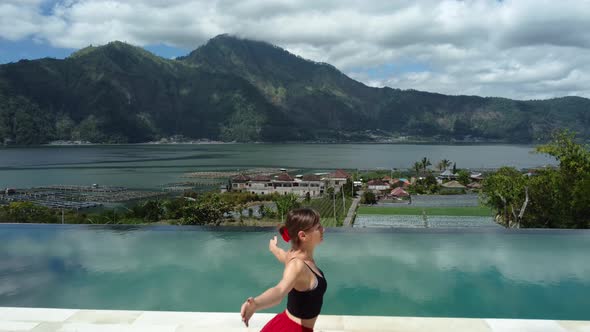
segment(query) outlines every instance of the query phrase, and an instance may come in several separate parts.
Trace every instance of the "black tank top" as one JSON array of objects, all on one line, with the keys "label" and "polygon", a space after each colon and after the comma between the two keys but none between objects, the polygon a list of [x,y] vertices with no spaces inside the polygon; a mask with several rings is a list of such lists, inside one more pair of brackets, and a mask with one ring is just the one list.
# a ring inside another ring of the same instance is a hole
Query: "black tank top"
[{"label": "black tank top", "polygon": [[297,291],[294,287],[288,294],[287,310],[296,317],[303,319],[310,319],[319,316],[323,302],[323,296],[327,289],[327,282],[322,271],[318,268],[322,276],[319,275],[304,262],[305,265],[310,269],[317,279],[317,285],[314,289],[306,291]]}]

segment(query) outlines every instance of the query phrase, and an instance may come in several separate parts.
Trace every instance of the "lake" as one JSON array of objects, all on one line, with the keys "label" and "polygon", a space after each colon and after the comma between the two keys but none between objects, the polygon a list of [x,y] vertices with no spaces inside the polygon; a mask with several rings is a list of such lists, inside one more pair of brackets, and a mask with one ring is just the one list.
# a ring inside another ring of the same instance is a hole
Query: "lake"
[{"label": "lake", "polygon": [[0,147],[0,188],[7,187],[21,188],[46,185],[66,184],[71,185],[88,185],[94,183],[144,189],[156,189],[168,183],[184,181],[182,175],[187,172],[214,170],[233,170],[257,167],[277,167],[296,168],[304,170],[353,169],[396,168],[401,169],[410,168],[414,161],[427,157],[435,164],[444,158],[457,162],[457,168],[495,168],[503,166],[513,166],[519,168],[537,167],[556,163],[554,159],[547,156],[533,153],[534,147],[525,145],[444,145],[398,144],[195,144],[155,145],[134,145],[43,146],[33,147]]}]

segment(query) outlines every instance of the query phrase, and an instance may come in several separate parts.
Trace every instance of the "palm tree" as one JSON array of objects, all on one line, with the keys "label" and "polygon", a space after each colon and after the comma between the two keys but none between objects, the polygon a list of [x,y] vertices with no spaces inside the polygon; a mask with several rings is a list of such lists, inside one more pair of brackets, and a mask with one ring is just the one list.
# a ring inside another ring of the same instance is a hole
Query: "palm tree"
[{"label": "palm tree", "polygon": [[425,157],[424,157],[421,162],[422,168],[424,172],[425,174],[427,170],[427,167],[432,165],[429,159]]},{"label": "palm tree", "polygon": [[445,170],[449,167],[451,166],[451,161],[446,159],[442,159],[437,165],[437,167],[440,171],[444,171]]},{"label": "palm tree", "polygon": [[420,161],[416,161],[413,166],[413,170],[415,170],[418,177],[419,175],[420,177],[420,173],[422,169],[422,163]]}]

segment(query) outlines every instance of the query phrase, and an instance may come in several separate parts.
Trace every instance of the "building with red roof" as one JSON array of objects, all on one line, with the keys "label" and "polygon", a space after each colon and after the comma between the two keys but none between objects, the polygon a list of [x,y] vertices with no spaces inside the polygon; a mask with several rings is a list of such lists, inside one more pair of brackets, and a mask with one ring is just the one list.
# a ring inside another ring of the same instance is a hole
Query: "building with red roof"
[{"label": "building with red roof", "polygon": [[280,173],[272,176],[259,174],[252,177],[241,175],[235,177],[231,179],[232,185],[232,190],[238,191],[249,192],[253,194],[260,194],[262,195],[275,193],[284,194],[294,194],[302,197],[308,194],[312,197],[320,196],[324,192],[325,186],[324,182],[320,176],[312,174],[304,175],[299,175],[294,177],[284,170]]},{"label": "building with red roof", "polygon": [[247,187],[247,183],[250,181],[250,177],[243,174],[238,174],[240,175],[235,176],[230,179],[230,186],[232,190],[239,190],[243,189]]},{"label": "building with red roof", "polygon": [[346,172],[343,170],[339,169],[335,171],[328,174],[323,177],[323,179],[328,187],[332,187],[336,190],[334,191],[339,191],[342,186],[348,181],[346,180],[352,177]]},{"label": "building with red roof", "polygon": [[391,191],[390,195],[396,197],[408,197],[409,195],[409,193],[405,191],[405,190],[400,187],[397,187]]},{"label": "building with red roof", "polygon": [[386,183],[379,179],[375,179],[367,182],[367,189],[376,193],[380,193],[382,191],[391,189],[390,188],[390,184]]}]

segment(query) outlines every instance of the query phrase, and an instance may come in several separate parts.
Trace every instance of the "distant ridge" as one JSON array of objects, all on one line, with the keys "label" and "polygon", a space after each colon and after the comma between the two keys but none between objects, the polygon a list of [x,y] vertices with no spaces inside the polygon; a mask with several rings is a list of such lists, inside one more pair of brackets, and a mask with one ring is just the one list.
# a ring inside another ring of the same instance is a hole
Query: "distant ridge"
[{"label": "distant ridge", "polygon": [[131,143],[151,141],[178,135],[187,139],[202,139],[249,142],[314,141],[333,142],[368,141],[470,141],[528,143],[545,141],[556,128],[569,128],[579,132],[584,139],[590,138],[590,99],[578,97],[567,97],[529,101],[471,96],[454,96],[410,90],[369,87],[348,77],[331,65],[307,60],[269,43],[239,38],[225,34],[217,36],[185,56],[172,60],[159,57],[141,48],[117,41],[101,46],[90,46],[80,50],[63,60],[50,59],[26,60],[0,66],[0,142],[25,145],[45,143],[55,140],[80,140],[102,143]]}]

